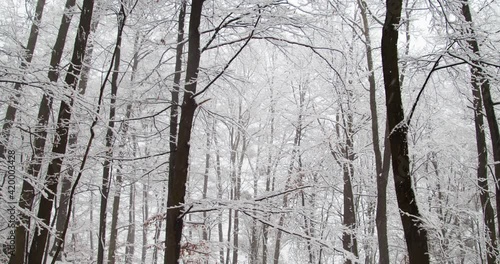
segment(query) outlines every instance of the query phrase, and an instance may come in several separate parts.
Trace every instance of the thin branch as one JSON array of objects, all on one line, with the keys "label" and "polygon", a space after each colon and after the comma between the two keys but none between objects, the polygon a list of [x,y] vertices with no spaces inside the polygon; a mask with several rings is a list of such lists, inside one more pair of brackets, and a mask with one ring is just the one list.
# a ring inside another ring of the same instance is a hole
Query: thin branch
[{"label": "thin branch", "polygon": [[231,64],[242,51],[248,44],[252,38],[255,32],[257,26],[261,18],[261,15],[259,15],[253,29],[247,39],[247,40],[233,56],[227,63],[219,74],[213,79],[199,92],[193,95],[192,98],[194,98],[205,92],[210,86],[222,76]]},{"label": "thin branch", "polygon": [[[443,58],[444,54],[441,54],[435,62],[431,70],[427,76],[424,82],[411,109],[410,113],[406,121],[406,125],[410,127],[411,120],[421,96],[427,84],[428,83],[433,72],[442,69],[450,67],[455,66],[454,64],[448,65],[448,67],[443,66],[438,68],[440,60]],[[447,48],[446,51],[448,51],[455,43],[456,42],[452,42]]]}]

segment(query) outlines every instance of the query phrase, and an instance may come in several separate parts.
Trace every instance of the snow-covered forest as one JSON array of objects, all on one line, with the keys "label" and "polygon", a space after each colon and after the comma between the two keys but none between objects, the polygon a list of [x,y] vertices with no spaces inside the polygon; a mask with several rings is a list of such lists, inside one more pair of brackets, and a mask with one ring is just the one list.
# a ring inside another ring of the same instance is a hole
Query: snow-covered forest
[{"label": "snow-covered forest", "polygon": [[253,263],[369,263],[499,263],[500,207],[500,147],[500,131],[496,116],[500,99],[500,4],[493,0],[24,0],[5,0],[0,2],[0,241],[2,248],[0,263],[18,264],[65,263],[166,263]]}]

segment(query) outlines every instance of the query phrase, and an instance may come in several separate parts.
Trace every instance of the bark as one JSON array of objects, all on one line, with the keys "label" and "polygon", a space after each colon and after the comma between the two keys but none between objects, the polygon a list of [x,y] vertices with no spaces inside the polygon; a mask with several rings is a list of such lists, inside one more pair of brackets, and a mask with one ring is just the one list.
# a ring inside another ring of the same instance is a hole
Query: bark
[{"label": "bark", "polygon": [[176,152],[174,172],[173,178],[170,178],[168,183],[167,218],[164,264],[176,264],[180,256],[181,248],[180,244],[182,238],[184,203],[189,162],[190,141],[193,122],[195,112],[198,105],[193,97],[196,92],[197,82],[200,60],[200,35],[199,28],[202,11],[203,0],[192,0],[189,28],[188,58],[185,83],[185,90],[181,110],[181,116],[179,125],[178,142]]},{"label": "bark", "polygon": [[[0,158],[4,159],[5,157],[6,146],[10,139],[11,131],[13,124],[15,120],[17,109],[17,105],[21,96],[21,91],[22,87],[21,83],[16,83],[14,86],[15,95],[11,98],[11,103],[7,107],[7,109],[4,121],[0,135]],[[42,18],[45,4],[46,0],[38,0],[36,6],[32,24],[31,26],[27,44],[21,61],[21,69],[26,69],[30,63],[31,63],[36,46],[39,30],[39,24]]]},{"label": "bark", "polygon": [[[380,145],[379,132],[378,117],[376,97],[376,83],[374,74],[374,70],[371,39],[366,6],[366,2],[363,0],[358,0],[358,4],[361,12],[361,16],[363,24],[363,32],[365,39],[365,43],[367,66],[369,73],[368,77],[370,100],[370,109],[371,117],[373,149],[375,158],[377,193],[376,220],[377,234],[379,254],[379,263],[390,263],[389,254],[387,232],[387,185],[389,170],[389,168],[383,166],[383,162],[388,163],[389,159],[388,154],[389,147],[386,143],[386,139],[384,143],[384,157],[382,157]],[[386,131],[386,137],[388,136]]]},{"label": "bark", "polygon": [[[52,150],[54,157],[48,167],[48,171],[45,181],[45,186],[47,190],[47,195],[41,197],[37,216],[44,224],[48,226],[50,222],[54,196],[57,191],[57,187],[62,164],[66,150],[68,139],[69,122],[72,114],[71,109],[74,101],[71,98],[69,102],[61,101],[56,130],[56,134]],[[90,29],[94,4],[94,0],[85,0],[82,6],[82,10],[74,47],[71,63],[65,78],[65,83],[69,89],[76,90],[77,80],[81,70],[82,62],[85,56],[85,52]],[[37,225],[35,229],[34,236],[29,255],[29,264],[37,264],[41,263],[44,253],[44,249],[47,241],[48,231],[46,228],[41,228]]]},{"label": "bark", "polygon": [[387,119],[389,125],[392,162],[396,194],[406,242],[410,264],[424,264],[429,263],[427,230],[423,226],[412,185],[411,175],[409,168],[408,144],[407,139],[408,128],[404,118],[404,112],[402,104],[399,74],[397,45],[398,37],[397,25],[400,23],[402,0],[386,0],[386,17],[383,28],[382,37],[382,59],[384,82],[386,94]]},{"label": "bark", "polygon": [[[104,248],[106,237],[107,204],[109,197],[109,187],[112,171],[112,164],[111,160],[113,156],[114,140],[114,121],[116,114],[116,99],[118,88],[118,81],[121,56],[121,46],[123,29],[126,17],[124,4],[121,2],[120,10],[117,17],[118,23],[118,30],[115,48],[115,53],[112,77],[111,80],[111,93],[108,126],[105,139],[106,153],[106,157],[103,164],[103,172],[101,188],[100,212],[99,219],[98,244],[97,264],[103,264],[104,260]],[[114,262],[114,244],[113,246],[110,240],[110,250],[108,253],[108,261]],[[119,206],[119,197],[118,197],[113,206]],[[112,235],[114,235],[115,230],[111,229]],[[118,175],[117,178],[122,176]]]},{"label": "bark", "polygon": [[[480,90],[488,124],[492,145],[494,164],[494,172],[496,181],[495,184],[496,195],[497,227],[498,228],[497,232],[500,234],[500,213],[500,131],[499,129],[493,102],[490,90],[490,83],[483,68],[480,61],[474,59],[472,60],[471,69],[472,81],[473,85],[479,86],[479,90]],[[472,58],[480,58],[480,52],[479,47],[472,24],[473,22],[468,1],[464,1],[462,4],[462,14],[469,25],[465,32],[467,35],[467,43],[470,49],[473,53]]]},{"label": "bark", "polygon": [[[489,190],[487,176],[487,164],[488,160],[487,155],[487,149],[485,132],[484,127],[482,101],[480,87],[474,77],[471,78],[473,101],[474,115],[476,139],[478,161],[477,174],[480,200],[482,207],[484,225],[487,236],[486,240],[487,252],[487,258],[488,264],[496,263],[497,256],[495,222],[495,213],[494,213],[489,194]],[[474,70],[471,68],[471,76],[474,76]]]}]

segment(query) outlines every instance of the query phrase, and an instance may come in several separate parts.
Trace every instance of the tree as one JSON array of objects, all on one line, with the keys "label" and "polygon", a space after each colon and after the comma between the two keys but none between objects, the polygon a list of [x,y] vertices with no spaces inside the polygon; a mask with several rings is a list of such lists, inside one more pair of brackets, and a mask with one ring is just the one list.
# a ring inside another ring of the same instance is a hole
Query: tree
[{"label": "tree", "polygon": [[[52,107],[52,99],[49,94],[44,94],[40,103],[38,114],[37,130],[35,131],[34,150],[27,171],[28,174],[33,180],[37,178],[39,174],[44,153],[47,134],[47,127]],[[72,16],[69,11],[75,4],[75,0],[67,0],[65,6],[65,13],[62,18],[58,33],[57,38],[52,50],[48,78],[53,84],[57,83],[59,75],[59,66],[65,45],[68,31]],[[16,228],[16,252],[10,259],[10,263],[21,263],[25,257],[28,244],[26,240],[29,230],[25,227],[29,227],[30,220],[28,215],[22,215],[20,219],[20,223]],[[27,211],[31,211],[34,198],[34,188],[28,179],[24,179],[21,192],[21,196],[19,202],[19,207]]]},{"label": "tree", "polygon": [[377,107],[376,96],[376,90],[375,71],[373,63],[372,46],[369,24],[368,25],[367,4],[365,0],[358,0],[358,4],[361,14],[363,25],[363,34],[365,38],[365,42],[367,66],[369,73],[368,77],[370,98],[370,109],[372,125],[372,139],[374,152],[377,189],[376,222],[379,253],[379,263],[390,263],[387,232],[387,185],[390,161],[390,149],[388,145],[388,138],[387,125],[386,128],[386,132],[384,136],[384,151],[382,156],[379,135],[379,127]]},{"label": "tree", "polygon": [[[114,61],[111,83],[111,94],[108,126],[105,139],[106,151],[106,157],[103,166],[103,176],[101,188],[101,197],[99,221],[98,244],[98,248],[97,263],[100,264],[104,263],[104,248],[106,232],[107,205],[109,193],[109,187],[112,169],[113,148],[115,139],[114,130],[114,121],[116,114],[116,100],[118,89],[118,81],[121,57],[122,36],[126,18],[125,7],[123,2],[121,2],[119,13],[117,14],[118,28],[117,36],[112,64]],[[108,258],[109,263],[114,263],[114,249],[116,241],[116,217],[114,223],[111,228],[110,248]],[[119,193],[113,205],[113,209],[117,212],[119,205]],[[119,180],[116,181],[120,184]]]},{"label": "tree", "polygon": [[[0,158],[5,158],[5,154],[6,146],[10,138],[11,132],[12,127],[16,117],[18,100],[21,95],[20,93],[22,88],[22,82],[16,82],[14,86],[15,96],[11,99],[12,103],[8,105],[3,126],[0,135],[1,136],[0,143]],[[22,59],[21,68],[24,69],[31,63],[36,46],[39,33],[39,25],[41,21],[46,0],[38,0],[36,5],[35,14],[33,18],[27,45],[24,51],[25,53]]]},{"label": "tree", "polygon": [[[54,196],[57,191],[57,187],[59,180],[59,176],[68,140],[69,132],[69,122],[71,118],[71,108],[73,104],[73,99],[69,99],[69,103],[63,100],[59,109],[55,139],[52,149],[54,157],[48,167],[47,175],[45,181],[45,186],[47,190],[47,196],[42,196],[39,206],[37,217],[41,219],[45,226],[41,228],[37,225],[35,229],[34,236],[31,246],[28,260],[30,264],[40,264],[43,258],[46,242],[47,244],[48,228],[50,222]],[[69,91],[76,91],[77,83],[77,77],[80,73],[83,59],[84,59],[87,42],[89,36],[94,4],[94,0],[85,0],[83,4],[80,19],[78,30],[75,39],[73,54],[68,72],[65,78],[65,83]]]},{"label": "tree", "polygon": [[491,93],[490,88],[490,83],[481,61],[477,59],[481,54],[472,23],[473,23],[469,2],[467,1],[461,3],[461,13],[467,24],[463,32],[467,39],[467,44],[472,53],[472,61],[470,62],[472,79],[471,82],[479,88],[481,95],[490,133],[493,153],[493,158],[495,162],[494,168],[494,172],[496,180],[495,186],[496,192],[496,201],[498,232],[500,234],[500,208],[500,152],[500,131],[497,120]]},{"label": "tree", "polygon": [[192,0],[191,11],[189,26],[188,58],[185,81],[185,90],[181,110],[181,115],[177,143],[174,172],[168,183],[167,218],[166,230],[167,234],[165,244],[166,247],[164,261],[165,264],[176,264],[180,256],[181,243],[183,224],[183,212],[185,209],[183,205],[185,197],[188,170],[191,132],[193,124],[194,115],[197,105],[194,97],[196,91],[200,60],[200,35],[199,28],[204,0]]},{"label": "tree", "polygon": [[386,97],[387,117],[390,134],[389,136],[392,160],[392,164],[396,194],[405,236],[410,264],[417,263],[422,264],[429,263],[427,230],[423,227],[423,222],[417,205],[417,201],[413,189],[411,176],[409,168],[410,162],[408,152],[408,143],[407,139],[408,125],[404,118],[404,112],[402,106],[402,100],[399,76],[398,55],[397,49],[398,35],[397,25],[400,23],[402,4],[402,0],[386,0],[386,16],[382,33],[382,59],[384,82]]}]

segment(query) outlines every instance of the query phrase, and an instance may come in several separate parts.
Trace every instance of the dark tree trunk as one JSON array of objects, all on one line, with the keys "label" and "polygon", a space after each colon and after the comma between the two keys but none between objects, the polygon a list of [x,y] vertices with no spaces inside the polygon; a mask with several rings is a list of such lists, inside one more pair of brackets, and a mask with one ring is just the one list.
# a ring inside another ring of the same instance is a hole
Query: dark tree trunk
[{"label": "dark tree trunk", "polygon": [[[64,242],[61,238],[68,212],[68,208],[73,177],[75,173],[73,166],[68,166],[66,174],[61,179],[61,189],[59,199],[60,202],[56,217],[56,234],[57,236],[54,240],[50,253],[51,257],[55,254],[58,248],[61,247],[60,251],[62,254],[58,254],[58,261],[64,255]],[[92,59],[93,47],[92,40],[92,36],[96,31],[98,23],[98,20],[95,15],[92,20],[91,29],[91,35],[87,47],[78,85],[78,92],[80,96],[84,95],[86,90],[87,84],[86,80],[90,67],[89,65]],[[70,155],[74,152],[78,142],[78,131],[74,131],[69,135],[68,144],[68,151]],[[54,66],[51,70],[53,76],[57,76],[60,72]],[[66,18],[66,32],[68,27],[69,29],[70,20]],[[74,7],[75,0],[68,0]],[[62,57],[62,51],[60,51],[58,56]],[[67,7],[68,13],[70,9]],[[49,96],[47,99],[51,99]],[[49,79],[51,78],[49,74]]]},{"label": "dark tree trunk", "polygon": [[[384,155],[382,158],[379,135],[379,129],[376,96],[376,85],[373,62],[371,38],[370,35],[366,6],[366,2],[363,0],[358,0],[358,4],[361,12],[361,16],[363,24],[363,31],[365,38],[365,43],[367,63],[369,74],[368,78],[370,95],[370,110],[372,119],[372,137],[375,160],[377,192],[376,221],[378,245],[379,251],[379,263],[389,263],[389,255],[387,231],[387,185],[389,170],[388,166],[384,166],[383,162],[389,164],[390,153],[389,152],[388,139],[384,140]],[[387,138],[388,133],[384,134]]]},{"label": "dark tree trunk", "polygon": [[[342,239],[343,243],[343,249],[348,252],[352,253],[357,259],[358,255],[358,249],[356,235],[356,217],[355,204],[352,183],[352,179],[354,171],[353,163],[355,158],[353,153],[354,147],[352,137],[354,136],[353,125],[353,117],[350,109],[346,109],[348,111],[342,110],[344,132],[345,136],[345,144],[343,147],[343,160],[338,160],[339,164],[342,164],[343,176],[343,201],[344,205],[343,216],[343,223],[345,230],[344,230]],[[352,259],[346,257],[344,263],[349,264],[353,263]],[[337,128],[338,137],[340,138],[341,136]],[[353,95],[349,92],[348,92],[350,99]]]},{"label": "dark tree trunk", "polygon": [[[179,10],[177,40],[175,66],[174,81],[171,93],[170,123],[169,138],[169,148],[170,152],[169,157],[169,163],[168,182],[169,190],[168,197],[170,197],[171,184],[172,184],[175,177],[175,169],[177,153],[177,140],[178,126],[179,104],[179,92],[181,83],[182,71],[182,60],[184,44],[184,29],[187,0],[182,0],[181,5]],[[167,227],[165,235],[165,241],[167,242],[170,230]],[[164,262],[167,263],[167,255],[165,254]]]},{"label": "dark tree trunk", "polygon": [[[52,99],[46,94],[44,94],[40,104],[37,118],[38,122],[35,130],[34,149],[27,171],[28,175],[33,179],[38,178],[44,152],[47,133],[47,127],[52,107]],[[54,83],[58,82],[59,72],[59,65],[65,45],[68,31],[72,16],[69,9],[75,5],[75,0],[67,0],[65,7],[65,13],[62,18],[55,44],[54,45],[52,51],[48,76],[49,80]],[[26,239],[28,236],[28,231],[25,227],[29,226],[30,222],[29,216],[21,213],[20,218],[21,223],[16,228],[16,251],[10,260],[10,264],[18,263],[22,263],[26,253],[27,246]],[[27,211],[31,211],[34,197],[34,189],[29,180],[24,178],[21,192],[21,196],[19,202],[19,207]]]},{"label": "dark tree trunk", "polygon": [[[495,185],[496,195],[496,201],[498,232],[500,235],[500,157],[500,134],[493,101],[491,96],[489,79],[485,75],[485,73],[480,61],[473,59],[471,67],[472,83],[478,87],[481,94],[488,124],[492,144],[494,164],[494,169],[496,181]],[[462,4],[462,14],[469,25],[465,30],[467,37],[467,41],[469,48],[473,53],[472,58],[480,58],[480,52],[479,47],[472,24],[472,18],[468,1],[464,1]]]},{"label": "dark tree trunk", "polygon": [[173,178],[170,178],[168,184],[168,197],[167,204],[168,208],[173,208],[167,210],[167,218],[166,235],[164,261],[165,264],[176,264],[180,256],[183,224],[183,212],[185,208],[182,207],[185,198],[187,177],[189,164],[190,139],[194,116],[197,104],[193,96],[196,92],[198,74],[200,59],[200,35],[199,28],[202,11],[203,0],[192,0],[189,28],[189,44],[188,57],[185,83],[185,89],[181,111],[181,116],[179,125],[178,142],[176,152],[174,172]]},{"label": "dark tree trunk", "polygon": [[[42,196],[40,202],[37,217],[42,220],[44,224],[48,226],[50,222],[54,196],[57,191],[57,187],[62,164],[66,150],[68,139],[69,122],[72,114],[71,109],[74,100],[70,99],[69,103],[65,101],[61,101],[56,130],[56,134],[52,151],[54,158],[49,165],[45,183],[47,191],[47,196]],[[72,59],[65,79],[65,83],[69,89],[76,90],[77,83],[85,53],[88,37],[90,33],[90,28],[94,4],[94,0],[84,0],[81,13],[80,21],[75,41]],[[47,242],[48,230],[37,225],[35,229],[34,236],[29,255],[29,264],[40,264],[43,258],[45,246]]]},{"label": "dark tree trunk", "polygon": [[132,264],[134,259],[135,245],[135,229],[136,231],[135,222],[135,184],[131,182],[130,186],[129,209],[129,218],[128,216],[129,222],[129,226],[127,231],[127,235],[125,255],[125,264]]},{"label": "dark tree trunk", "polygon": [[[222,199],[223,193],[222,178],[221,165],[220,154],[218,145],[218,141],[216,131],[216,120],[214,120],[212,131],[214,143],[214,147],[216,152],[216,174],[217,180],[216,178],[217,188],[217,199]],[[219,210],[217,228],[218,226],[218,242],[222,245],[224,242],[223,235],[224,237],[223,230],[223,216],[222,211]],[[221,245],[219,252],[219,263],[225,263],[224,258],[224,249]]]},{"label": "dark tree trunk", "polygon": [[[115,138],[114,131],[114,121],[116,113],[116,99],[118,88],[118,79],[121,57],[121,48],[122,36],[126,15],[123,3],[121,3],[120,10],[117,18],[118,22],[118,30],[114,54],[114,61],[113,72],[111,80],[111,92],[109,116],[108,126],[105,141],[106,150],[105,159],[103,165],[103,175],[101,189],[101,194],[98,239],[98,249],[97,264],[104,264],[104,248],[106,237],[107,204],[109,197],[109,187],[112,171],[112,163],[114,139]],[[114,260],[114,250],[112,250],[113,245],[110,245],[110,251],[108,255],[112,264]],[[113,206],[119,206],[119,197],[116,202],[118,203]]]},{"label": "dark tree trunk", "polygon": [[497,255],[498,252],[496,246],[497,243],[496,239],[495,214],[490,200],[487,173],[487,164],[488,160],[487,155],[487,148],[483,117],[483,109],[480,82],[477,78],[475,69],[471,67],[471,81],[473,100],[474,116],[478,161],[477,175],[480,200],[482,207],[485,229],[487,235],[486,239],[487,253],[487,258],[488,264],[496,263]]},{"label": "dark tree trunk", "polygon": [[382,34],[382,60],[384,81],[386,96],[387,116],[390,134],[390,143],[394,178],[396,194],[406,242],[410,264],[424,264],[429,263],[427,230],[423,226],[412,185],[412,181],[409,168],[410,169],[407,138],[408,128],[404,116],[404,111],[402,105],[401,93],[399,77],[398,56],[397,48],[398,36],[397,26],[400,22],[402,4],[402,0],[386,0],[386,17]]},{"label": "dark tree trunk", "polygon": [[[21,83],[16,83],[14,86],[14,90],[16,93],[12,99],[11,97],[11,102],[12,103],[8,104],[3,126],[0,135],[1,138],[0,143],[0,158],[5,158],[5,154],[6,146],[10,140],[11,130],[13,124],[15,120],[17,109],[18,100],[21,96],[21,91],[22,87]],[[36,46],[39,30],[39,24],[41,21],[46,0],[38,0],[36,6],[35,13],[31,27],[27,45],[26,46],[21,63],[21,69],[25,69],[31,63],[34,51]]]}]

